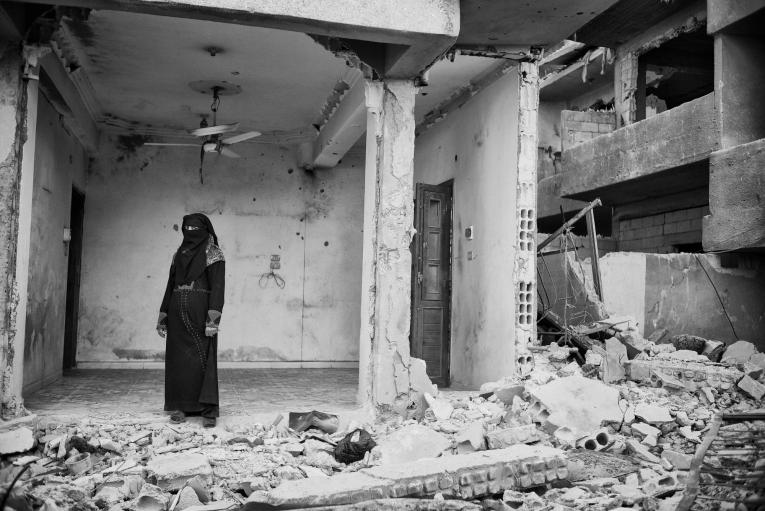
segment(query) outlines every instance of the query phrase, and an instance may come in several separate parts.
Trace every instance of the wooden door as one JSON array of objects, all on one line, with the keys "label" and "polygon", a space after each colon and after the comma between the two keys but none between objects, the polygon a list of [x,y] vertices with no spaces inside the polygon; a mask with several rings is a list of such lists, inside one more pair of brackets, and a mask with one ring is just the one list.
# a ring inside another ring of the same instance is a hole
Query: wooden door
[{"label": "wooden door", "polygon": [[65,322],[63,368],[68,369],[76,366],[76,345],[78,333],[79,300],[83,234],[85,196],[73,187],[72,194],[70,220],[71,238],[68,249],[68,263]]},{"label": "wooden door", "polygon": [[425,360],[429,377],[440,386],[449,386],[451,309],[451,250],[452,228],[452,181],[439,185],[418,184],[416,189],[415,220],[416,233],[412,244],[413,260],[412,283],[412,320],[410,344],[412,356]]}]

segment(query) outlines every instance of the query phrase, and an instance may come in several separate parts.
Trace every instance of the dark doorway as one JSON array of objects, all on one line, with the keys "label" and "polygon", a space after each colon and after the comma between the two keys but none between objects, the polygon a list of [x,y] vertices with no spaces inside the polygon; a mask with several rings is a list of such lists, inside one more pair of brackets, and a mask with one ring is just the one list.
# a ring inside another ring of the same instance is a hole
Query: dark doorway
[{"label": "dark doorway", "polygon": [[417,184],[415,210],[415,227],[417,231],[412,243],[413,266],[412,277],[412,319],[410,344],[412,356],[423,359],[426,363],[428,375],[434,383],[444,387],[449,385],[451,310],[451,255],[453,182],[449,181],[440,185]]},{"label": "dark doorway", "polygon": [[64,344],[63,369],[69,369],[76,366],[76,348],[78,328],[79,303],[84,214],[85,198],[84,194],[73,188],[72,194],[70,220],[71,238],[68,248],[68,263]]}]

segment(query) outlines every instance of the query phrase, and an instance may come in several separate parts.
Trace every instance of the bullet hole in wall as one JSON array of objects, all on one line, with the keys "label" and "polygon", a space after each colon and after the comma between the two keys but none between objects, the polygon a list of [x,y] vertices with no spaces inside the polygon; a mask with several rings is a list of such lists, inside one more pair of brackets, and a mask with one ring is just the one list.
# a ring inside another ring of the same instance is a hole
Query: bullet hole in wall
[{"label": "bullet hole in wall", "polygon": [[287,172],[289,173],[287,174],[291,174],[295,171],[293,170],[295,169],[289,168]]},{"label": "bullet hole in wall", "polygon": [[257,199],[253,197],[252,201],[255,202],[256,200]]},{"label": "bullet hole in wall", "polygon": [[173,226],[173,230],[177,232],[179,229],[179,228],[178,224],[174,224]]},{"label": "bullet hole in wall", "polygon": [[296,235],[299,236],[300,234],[300,232],[297,232]]},{"label": "bullet hole in wall", "polygon": [[459,155],[455,154],[454,159],[455,162],[458,161],[458,156]]},{"label": "bullet hole in wall", "polygon": [[320,193],[324,193],[326,191],[323,189],[324,188],[320,189]]},{"label": "bullet hole in wall", "polygon": [[329,242],[327,241],[326,242],[325,240],[324,245],[326,248],[329,244]]}]

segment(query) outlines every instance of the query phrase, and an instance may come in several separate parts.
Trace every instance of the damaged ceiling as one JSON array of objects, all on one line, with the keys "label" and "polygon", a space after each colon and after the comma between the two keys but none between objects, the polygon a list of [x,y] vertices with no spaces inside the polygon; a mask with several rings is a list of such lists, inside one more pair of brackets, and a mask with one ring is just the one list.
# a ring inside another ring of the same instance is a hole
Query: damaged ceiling
[{"label": "damaged ceiling", "polygon": [[193,91],[189,83],[201,80],[227,81],[240,86],[242,93],[223,97],[218,122],[242,122],[242,129],[254,129],[264,132],[308,129],[316,120],[336,84],[350,71],[346,62],[330,53],[303,33],[205,21],[112,11],[93,11],[87,21],[69,21],[65,24],[72,47],[64,50],[79,57],[77,61],[85,70],[93,87],[95,99],[107,124],[157,133],[167,130],[183,130],[197,128],[202,116],[210,113],[211,96]]}]

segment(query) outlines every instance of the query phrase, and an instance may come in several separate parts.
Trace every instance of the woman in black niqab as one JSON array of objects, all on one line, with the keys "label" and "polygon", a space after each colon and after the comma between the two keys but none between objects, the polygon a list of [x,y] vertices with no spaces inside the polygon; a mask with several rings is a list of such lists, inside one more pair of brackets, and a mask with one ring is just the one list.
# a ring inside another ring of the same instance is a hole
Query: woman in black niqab
[{"label": "woman in black niqab", "polygon": [[213,427],[219,412],[217,369],[217,336],[224,300],[225,262],[217,237],[209,218],[200,213],[184,216],[182,224],[183,241],[174,256],[163,301],[161,306],[157,328],[159,334],[167,339],[165,361],[165,411],[172,411],[171,420],[175,422],[183,422],[188,413],[202,414],[205,427]]}]

